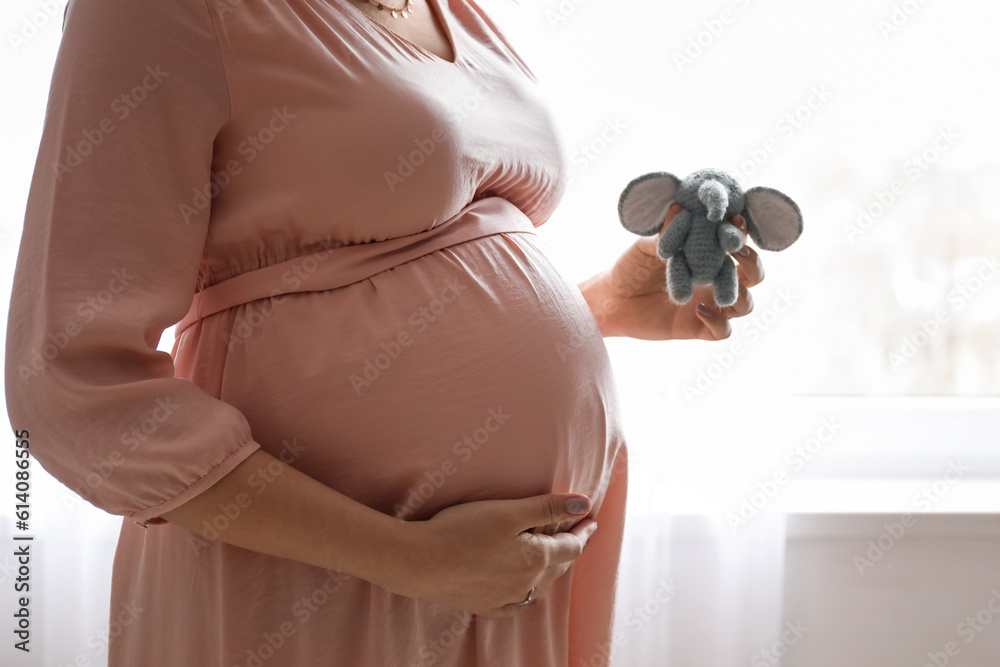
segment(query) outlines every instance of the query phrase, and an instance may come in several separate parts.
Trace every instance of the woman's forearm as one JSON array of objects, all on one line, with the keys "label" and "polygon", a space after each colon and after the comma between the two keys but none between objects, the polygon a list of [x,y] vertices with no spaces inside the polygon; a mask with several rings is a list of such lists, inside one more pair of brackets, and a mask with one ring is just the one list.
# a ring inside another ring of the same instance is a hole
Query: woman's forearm
[{"label": "woman's forearm", "polygon": [[[408,594],[408,582],[419,570],[416,560],[420,552],[405,521],[387,515],[351,499],[259,449],[213,486],[186,503],[162,515],[167,521],[196,533],[187,542],[196,550],[211,538],[228,544],[357,576],[397,593]],[[216,525],[225,528],[214,533]],[[267,484],[261,490],[261,479]]]}]

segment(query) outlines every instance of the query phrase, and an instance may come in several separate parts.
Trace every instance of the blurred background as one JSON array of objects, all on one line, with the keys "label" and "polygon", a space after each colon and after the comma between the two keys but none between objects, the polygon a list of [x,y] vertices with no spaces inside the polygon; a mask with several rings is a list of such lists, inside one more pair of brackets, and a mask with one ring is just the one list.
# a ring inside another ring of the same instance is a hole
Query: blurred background
[{"label": "blurred background", "polygon": [[[629,520],[620,573],[617,642],[590,665],[724,665],[962,665],[1000,665],[1000,630],[990,627],[1000,584],[1000,263],[1000,157],[1000,50],[995,41],[1000,5],[983,0],[794,2],[790,0],[721,0],[714,2],[571,0],[479,1],[535,73],[559,125],[573,176],[563,202],[540,232],[558,266],[575,284],[606,268],[636,239],[617,222],[617,196],[632,178],[653,170],[685,175],[703,166],[727,169],[746,187],[765,185],[789,194],[804,212],[805,233],[784,253],[761,252],[767,278],[752,290],[755,307],[723,342],[605,339],[616,373],[629,448]],[[35,466],[33,509],[44,562],[36,565],[36,654],[16,656],[6,641],[0,662],[21,665],[105,664],[111,562],[121,519],[94,508]],[[65,3],[9,0],[0,14],[5,97],[0,290],[7,300]],[[0,610],[13,609],[14,548],[0,547]],[[0,504],[0,542],[13,545],[13,500]],[[13,456],[0,459],[0,496],[13,499]],[[165,332],[159,348],[170,351],[173,330]]]}]

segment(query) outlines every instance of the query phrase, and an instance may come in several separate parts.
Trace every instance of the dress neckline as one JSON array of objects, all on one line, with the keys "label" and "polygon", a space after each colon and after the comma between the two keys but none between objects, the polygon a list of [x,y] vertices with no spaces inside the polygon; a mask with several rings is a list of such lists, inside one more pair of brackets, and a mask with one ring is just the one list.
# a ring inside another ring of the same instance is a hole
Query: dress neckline
[{"label": "dress neckline", "polygon": [[378,31],[386,35],[391,39],[397,40],[426,56],[446,65],[457,65],[463,54],[459,50],[455,31],[445,12],[437,0],[426,0],[438,22],[445,32],[453,55],[453,60],[449,61],[434,53],[426,48],[403,37],[370,16],[356,6],[349,0],[340,0],[341,4],[347,6],[351,12],[360,18],[361,22],[371,25]]}]

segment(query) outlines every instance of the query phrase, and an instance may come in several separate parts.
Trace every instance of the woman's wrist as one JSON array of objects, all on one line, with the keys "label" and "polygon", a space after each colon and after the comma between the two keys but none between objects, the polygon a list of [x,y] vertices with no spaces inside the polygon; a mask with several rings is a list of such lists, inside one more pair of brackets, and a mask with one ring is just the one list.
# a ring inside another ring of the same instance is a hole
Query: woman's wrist
[{"label": "woman's wrist", "polygon": [[603,337],[608,337],[621,335],[614,329],[614,314],[617,309],[617,303],[612,294],[608,284],[608,271],[605,270],[581,282],[578,286],[596,321]]},{"label": "woman's wrist", "polygon": [[409,597],[425,597],[431,567],[439,560],[440,546],[427,530],[425,521],[408,521],[387,516],[385,538],[386,546],[385,553],[390,557],[381,564],[379,573],[372,573],[369,580],[396,594]]}]

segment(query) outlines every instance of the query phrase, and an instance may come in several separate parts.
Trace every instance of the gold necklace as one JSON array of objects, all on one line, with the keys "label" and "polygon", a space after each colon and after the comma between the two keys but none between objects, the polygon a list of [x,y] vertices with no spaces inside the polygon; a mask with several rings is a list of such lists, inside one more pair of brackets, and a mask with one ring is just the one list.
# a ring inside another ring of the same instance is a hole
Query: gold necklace
[{"label": "gold necklace", "polygon": [[413,14],[413,0],[406,0],[404,7],[397,9],[386,7],[383,3],[378,0],[367,0],[368,3],[378,7],[376,9],[390,11],[392,18],[408,18],[409,14]]}]

